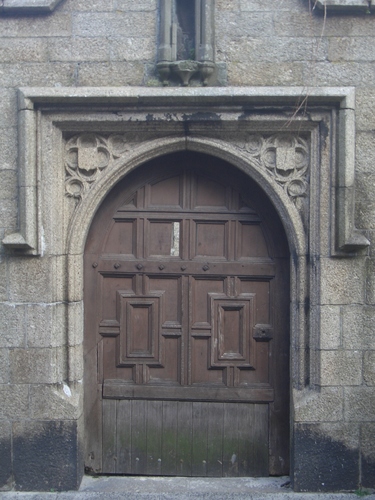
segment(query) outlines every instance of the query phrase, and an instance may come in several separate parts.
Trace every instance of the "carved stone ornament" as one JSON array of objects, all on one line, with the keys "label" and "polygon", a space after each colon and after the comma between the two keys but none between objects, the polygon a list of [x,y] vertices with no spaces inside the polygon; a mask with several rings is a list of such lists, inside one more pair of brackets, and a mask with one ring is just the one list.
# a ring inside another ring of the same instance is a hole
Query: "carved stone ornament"
[{"label": "carved stone ornament", "polygon": [[245,150],[248,154],[260,163],[260,167],[265,169],[278,185],[282,187],[299,210],[304,208],[304,198],[308,198],[309,188],[309,146],[307,141],[296,135],[279,134],[269,137],[265,137],[255,134],[249,134],[244,142],[239,144],[240,148]]},{"label": "carved stone ornament", "polygon": [[130,144],[124,135],[111,135],[107,138],[94,134],[82,134],[69,139],[66,144],[65,164],[66,178],[66,195],[80,201],[91,186],[114,161],[119,158],[130,149]]}]

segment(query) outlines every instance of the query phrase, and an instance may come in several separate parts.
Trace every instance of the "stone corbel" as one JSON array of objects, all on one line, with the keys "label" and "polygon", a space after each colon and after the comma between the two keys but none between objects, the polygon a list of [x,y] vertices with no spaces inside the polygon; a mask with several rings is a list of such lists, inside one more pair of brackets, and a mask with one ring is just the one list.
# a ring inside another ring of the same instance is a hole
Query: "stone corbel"
[{"label": "stone corbel", "polygon": [[0,12],[27,12],[31,11],[40,12],[52,12],[55,8],[62,0],[3,0],[0,5]]}]

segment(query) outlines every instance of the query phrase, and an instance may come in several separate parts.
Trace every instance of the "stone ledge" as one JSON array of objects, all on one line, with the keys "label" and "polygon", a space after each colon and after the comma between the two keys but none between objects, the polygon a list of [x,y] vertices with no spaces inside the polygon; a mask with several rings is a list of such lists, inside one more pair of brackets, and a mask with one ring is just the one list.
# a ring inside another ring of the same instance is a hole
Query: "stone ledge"
[{"label": "stone ledge", "polygon": [[27,11],[44,12],[52,12],[55,8],[62,0],[2,0],[0,7],[0,12],[23,12]]},{"label": "stone ledge", "polygon": [[374,0],[316,0],[315,6],[320,9],[331,11],[345,11],[349,12],[356,11],[361,11],[365,12],[369,10],[370,6],[375,7],[375,3]]}]

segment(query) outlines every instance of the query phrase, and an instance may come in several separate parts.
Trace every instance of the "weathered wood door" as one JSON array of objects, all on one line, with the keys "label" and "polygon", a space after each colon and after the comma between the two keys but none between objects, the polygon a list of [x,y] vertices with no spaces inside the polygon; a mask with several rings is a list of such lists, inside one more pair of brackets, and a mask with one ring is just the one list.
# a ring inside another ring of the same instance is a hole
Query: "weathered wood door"
[{"label": "weathered wood door", "polygon": [[288,473],[288,252],[280,222],[266,198],[256,186],[221,161],[201,155],[184,153],[167,156],[152,162],[127,178],[110,194],[97,215],[88,238],[85,257],[85,322],[87,467],[101,473],[204,476],[257,476]]}]

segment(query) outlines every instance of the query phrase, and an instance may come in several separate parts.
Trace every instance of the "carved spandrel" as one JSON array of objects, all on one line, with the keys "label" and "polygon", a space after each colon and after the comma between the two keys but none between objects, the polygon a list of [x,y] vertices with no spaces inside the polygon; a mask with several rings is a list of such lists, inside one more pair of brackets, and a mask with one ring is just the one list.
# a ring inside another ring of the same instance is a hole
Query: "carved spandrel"
[{"label": "carved spandrel", "polygon": [[270,136],[263,136],[259,134],[247,134],[242,141],[235,141],[238,147],[244,151],[259,168],[265,170],[274,180],[278,185],[282,187],[290,199],[299,211],[306,228],[308,221],[309,193],[310,173],[310,158],[309,145],[307,141],[296,134],[278,134]]},{"label": "carved spandrel", "polygon": [[101,175],[113,165],[115,161],[132,149],[134,144],[139,140],[137,134],[112,134],[108,136],[104,136],[92,133],[86,133],[69,138],[66,143],[65,150],[65,171],[66,177],[65,184],[67,196],[75,199],[79,202]]}]

